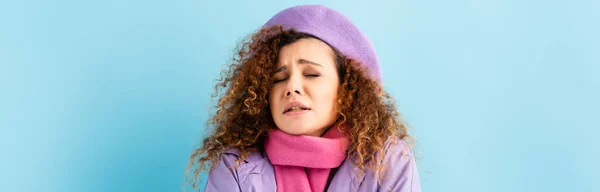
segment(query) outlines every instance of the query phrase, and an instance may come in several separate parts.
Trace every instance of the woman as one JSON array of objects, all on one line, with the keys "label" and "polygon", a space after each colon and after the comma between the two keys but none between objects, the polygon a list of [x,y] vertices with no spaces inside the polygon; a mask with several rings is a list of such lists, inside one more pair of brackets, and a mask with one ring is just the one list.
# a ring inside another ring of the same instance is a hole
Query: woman
[{"label": "woman", "polygon": [[320,5],[302,5],[286,9],[273,16],[249,41],[242,44],[230,68],[224,71],[213,96],[219,98],[214,116],[207,122],[213,129],[200,148],[196,149],[191,156],[187,171],[194,167],[192,182],[195,188],[200,171],[210,171],[204,191],[283,191],[287,192],[306,191],[420,191],[420,185],[415,161],[408,142],[410,138],[391,97],[381,88],[381,73],[375,52],[370,42],[351,21],[336,11]]}]

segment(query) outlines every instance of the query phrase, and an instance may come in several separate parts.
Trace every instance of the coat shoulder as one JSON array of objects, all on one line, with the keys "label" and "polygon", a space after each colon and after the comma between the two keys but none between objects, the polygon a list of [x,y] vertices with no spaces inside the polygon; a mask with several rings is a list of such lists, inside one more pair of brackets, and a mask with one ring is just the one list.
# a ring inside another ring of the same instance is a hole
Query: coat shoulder
[{"label": "coat shoulder", "polygon": [[384,149],[385,155],[383,158],[385,169],[382,173],[381,181],[379,186],[380,190],[393,189],[390,191],[414,192],[421,191],[420,183],[416,161],[412,148],[406,140],[398,138],[392,138],[385,142]]},{"label": "coat shoulder", "polygon": [[209,172],[206,186],[205,187],[205,191],[241,191],[253,183],[248,184],[247,179],[249,174],[255,170],[257,166],[255,165],[261,165],[264,160],[260,152],[251,152],[245,159],[241,159],[241,155],[238,149],[229,149],[221,153],[220,158]]},{"label": "coat shoulder", "polygon": [[399,157],[411,159],[414,159],[415,157],[413,152],[412,147],[406,140],[398,138],[389,138],[384,144],[384,150],[385,154],[384,159],[387,160]]}]

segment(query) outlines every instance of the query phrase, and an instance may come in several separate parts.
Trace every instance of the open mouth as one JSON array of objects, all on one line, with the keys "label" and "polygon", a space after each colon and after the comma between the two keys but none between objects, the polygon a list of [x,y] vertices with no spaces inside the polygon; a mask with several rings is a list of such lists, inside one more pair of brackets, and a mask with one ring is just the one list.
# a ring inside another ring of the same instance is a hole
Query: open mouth
[{"label": "open mouth", "polygon": [[293,107],[291,107],[287,110],[283,113],[285,113],[299,111],[310,110],[310,108],[306,108],[297,106]]}]

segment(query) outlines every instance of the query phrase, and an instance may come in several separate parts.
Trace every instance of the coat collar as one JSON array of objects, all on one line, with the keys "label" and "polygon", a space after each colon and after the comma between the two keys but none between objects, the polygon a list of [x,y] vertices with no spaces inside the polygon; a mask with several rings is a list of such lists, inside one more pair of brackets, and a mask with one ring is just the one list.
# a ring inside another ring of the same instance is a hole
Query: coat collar
[{"label": "coat collar", "polygon": [[[364,180],[366,172],[357,168],[354,164],[353,158],[346,158],[346,159],[339,168],[331,182],[327,191],[357,191]],[[254,183],[247,183],[248,179],[248,176],[256,174],[266,176],[264,173],[271,174],[274,182],[274,169],[268,158],[264,152],[251,152],[245,160],[240,165],[237,169],[239,176],[240,184],[251,185]],[[233,154],[239,157],[241,153],[236,149],[229,149],[225,153]],[[350,181],[350,185],[346,184]]]}]

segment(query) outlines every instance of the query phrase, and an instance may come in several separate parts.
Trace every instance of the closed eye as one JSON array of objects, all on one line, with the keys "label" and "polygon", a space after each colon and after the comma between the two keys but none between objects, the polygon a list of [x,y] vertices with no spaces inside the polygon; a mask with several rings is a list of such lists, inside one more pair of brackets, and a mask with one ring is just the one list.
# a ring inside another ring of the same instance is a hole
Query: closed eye
[{"label": "closed eye", "polygon": [[275,79],[273,83],[278,83],[286,80],[288,79]]},{"label": "closed eye", "polygon": [[[309,74],[305,75],[305,77],[312,78],[320,77],[320,74]],[[279,79],[274,79],[273,83],[278,83],[286,80],[289,78],[283,78]]]}]

